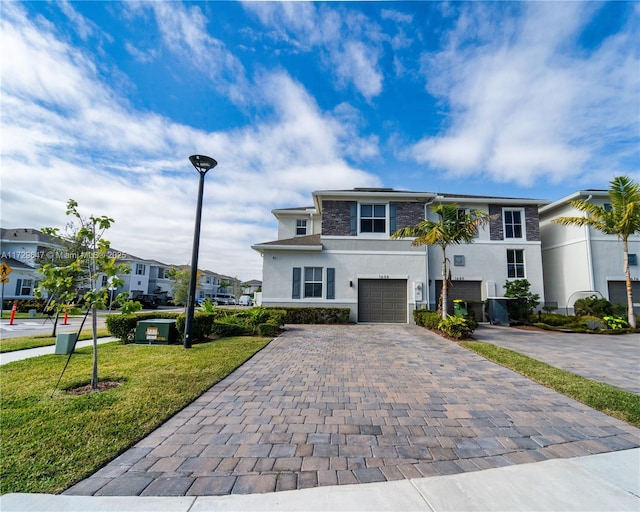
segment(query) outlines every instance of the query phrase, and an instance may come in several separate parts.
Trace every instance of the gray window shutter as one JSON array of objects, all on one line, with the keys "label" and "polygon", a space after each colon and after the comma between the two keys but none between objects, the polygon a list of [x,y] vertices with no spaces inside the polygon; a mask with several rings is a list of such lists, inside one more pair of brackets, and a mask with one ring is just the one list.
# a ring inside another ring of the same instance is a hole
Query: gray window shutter
[{"label": "gray window shutter", "polygon": [[390,203],[389,206],[390,231],[389,233],[392,234],[396,232],[397,230],[397,205],[394,203]]},{"label": "gray window shutter", "polygon": [[293,270],[292,296],[293,299],[300,299],[301,285],[301,268],[297,267],[294,267]]},{"label": "gray window shutter", "polygon": [[21,291],[22,279],[17,279],[15,295],[18,296],[22,295],[21,294]]},{"label": "gray window shutter", "polygon": [[335,268],[327,268],[327,276],[326,299],[335,299]]},{"label": "gray window shutter", "polygon": [[357,203],[355,202],[351,202],[350,205],[350,235],[357,235]]}]

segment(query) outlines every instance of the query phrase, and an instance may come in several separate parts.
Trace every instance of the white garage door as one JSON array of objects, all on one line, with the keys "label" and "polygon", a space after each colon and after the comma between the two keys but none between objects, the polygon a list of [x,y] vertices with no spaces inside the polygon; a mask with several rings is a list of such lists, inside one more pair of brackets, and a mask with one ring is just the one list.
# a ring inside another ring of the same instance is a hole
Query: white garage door
[{"label": "white garage door", "polygon": [[358,322],[395,323],[407,323],[407,280],[381,279],[360,279],[358,282]]}]

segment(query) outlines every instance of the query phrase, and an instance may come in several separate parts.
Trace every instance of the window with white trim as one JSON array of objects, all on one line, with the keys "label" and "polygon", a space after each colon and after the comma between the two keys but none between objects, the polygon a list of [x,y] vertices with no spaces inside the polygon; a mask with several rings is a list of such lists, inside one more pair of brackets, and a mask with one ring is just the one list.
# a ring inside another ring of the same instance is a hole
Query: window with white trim
[{"label": "window with white trim", "polygon": [[524,209],[503,209],[504,237],[506,239],[524,239]]},{"label": "window with white trim", "polygon": [[18,279],[16,285],[16,296],[28,296],[32,295],[33,285],[33,279]]},{"label": "window with white trim", "polygon": [[386,204],[360,204],[360,233],[386,233],[386,225],[387,221],[386,208]]},{"label": "window with white trim", "polygon": [[516,279],[525,278],[524,250],[520,249],[507,249],[507,277]]},{"label": "window with white trim", "polygon": [[305,219],[297,219],[296,222],[296,236],[303,236],[307,235],[307,220]]},{"label": "window with white trim", "polygon": [[318,298],[322,298],[323,282],[323,271],[322,267],[304,267],[304,297],[307,298],[313,297]]},{"label": "window with white trim", "polygon": [[145,275],[146,270],[146,266],[143,264],[138,264],[140,263],[136,264],[136,275]]},{"label": "window with white trim", "polygon": [[311,298],[323,298],[323,294],[325,299],[335,299],[335,289],[336,285],[335,272],[335,268],[312,267],[294,267],[292,277],[292,299]]}]

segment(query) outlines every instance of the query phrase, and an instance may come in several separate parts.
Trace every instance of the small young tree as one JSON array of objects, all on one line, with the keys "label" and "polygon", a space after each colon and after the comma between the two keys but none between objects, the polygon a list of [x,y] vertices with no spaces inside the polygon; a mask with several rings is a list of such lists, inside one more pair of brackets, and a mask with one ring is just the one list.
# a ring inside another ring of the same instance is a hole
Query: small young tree
[{"label": "small young tree", "polygon": [[173,303],[176,305],[186,305],[188,300],[190,277],[190,269],[178,269],[174,267],[169,267],[168,274],[169,279],[173,281]]},{"label": "small young tree", "polygon": [[81,293],[84,305],[92,311],[93,361],[91,383],[92,389],[98,389],[97,313],[97,309],[105,307],[108,297],[108,287],[99,285],[99,280],[103,276],[113,277],[112,286],[117,286],[122,283],[115,275],[129,272],[129,266],[116,264],[116,258],[110,254],[110,243],[103,237],[105,232],[116,221],[106,216],[97,217],[93,215],[87,218],[83,217],[78,210],[78,203],[71,198],[67,203],[66,215],[75,218],[67,226],[64,234],[60,234],[58,228],[45,228],[47,233],[60,238],[77,251],[71,254],[70,262],[64,266],[45,268],[42,272],[45,278],[39,287],[58,293],[63,301],[70,299],[73,288],[73,294]]}]

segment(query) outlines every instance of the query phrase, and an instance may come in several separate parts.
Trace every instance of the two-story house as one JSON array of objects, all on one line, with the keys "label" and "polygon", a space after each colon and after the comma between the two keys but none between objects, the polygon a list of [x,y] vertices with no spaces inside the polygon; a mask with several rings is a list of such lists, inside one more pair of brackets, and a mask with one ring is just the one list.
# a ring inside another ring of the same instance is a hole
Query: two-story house
[{"label": "two-story house", "polygon": [[351,308],[351,321],[366,322],[412,322],[412,311],[417,308],[435,309],[442,284],[442,254],[438,248],[412,245],[412,239],[391,240],[391,234],[401,227],[415,225],[423,219],[433,217],[430,207],[438,202],[451,202],[463,209],[483,209],[494,216],[491,226],[480,232],[474,246],[454,246],[449,254],[454,283],[449,297],[477,301],[503,294],[503,284],[507,279],[526,278],[531,282],[533,292],[543,295],[543,286],[540,241],[538,226],[538,206],[546,202],[532,199],[498,198],[404,191],[382,188],[357,188],[352,190],[319,191],[312,193],[314,207],[280,209],[272,211],[279,222],[277,240],[251,246],[263,256],[262,304],[266,306],[326,306]]},{"label": "two-story house", "polygon": [[[542,239],[542,250],[545,274],[544,279],[545,299],[557,305],[559,312],[572,314],[575,300],[592,295],[603,297],[613,303],[627,304],[622,242],[614,235],[607,235],[591,227],[564,226],[551,222],[557,217],[578,217],[584,214],[569,204],[575,200],[588,201],[605,208],[610,207],[608,192],[604,190],[583,190],[540,208],[540,228]],[[640,251],[640,235],[633,235],[629,241],[629,267],[632,279],[632,289],[636,314],[640,311],[640,269],[638,265],[638,255]]]},{"label": "two-story house", "polygon": [[2,283],[3,296],[4,300],[25,300],[32,299],[40,277],[36,270],[40,262],[49,259],[54,259],[60,255],[55,253],[65,250],[61,243],[53,237],[47,235],[36,229],[28,228],[22,228],[10,229],[0,228],[0,244],[1,262],[11,271],[5,276],[6,282]]}]

